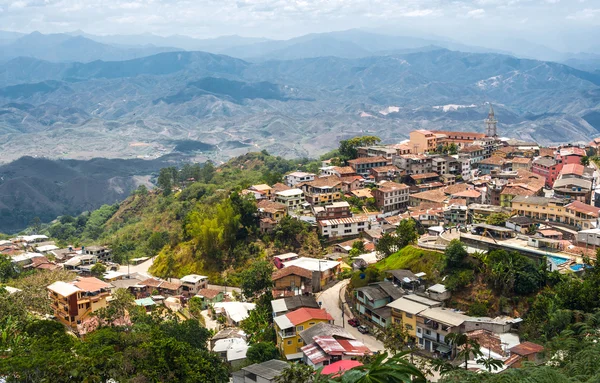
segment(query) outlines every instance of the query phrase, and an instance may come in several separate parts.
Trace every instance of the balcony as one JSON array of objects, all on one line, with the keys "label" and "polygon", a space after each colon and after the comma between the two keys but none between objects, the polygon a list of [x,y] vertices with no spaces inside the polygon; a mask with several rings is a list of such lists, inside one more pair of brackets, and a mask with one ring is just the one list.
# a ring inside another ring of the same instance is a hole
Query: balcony
[{"label": "balcony", "polygon": [[280,337],[280,338],[284,339],[293,337],[297,336],[296,335],[295,329],[294,331],[279,331],[278,334]]}]

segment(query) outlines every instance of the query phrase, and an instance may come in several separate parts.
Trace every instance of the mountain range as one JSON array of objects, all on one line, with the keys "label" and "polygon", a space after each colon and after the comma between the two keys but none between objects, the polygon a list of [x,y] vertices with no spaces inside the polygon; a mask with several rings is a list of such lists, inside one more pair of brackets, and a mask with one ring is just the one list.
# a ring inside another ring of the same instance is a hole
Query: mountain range
[{"label": "mountain range", "polygon": [[222,161],[254,148],[266,149],[273,153],[289,157],[315,156],[334,147],[339,140],[367,132],[379,135],[388,143],[406,139],[411,129],[482,130],[488,101],[496,105],[502,135],[534,140],[545,144],[588,140],[599,133],[597,114],[600,108],[600,74],[582,71],[562,64],[517,58],[503,54],[456,52],[443,48],[358,58],[324,57],[249,62],[228,56],[199,52],[168,52],[125,61],[55,62],[19,57],[0,64],[0,146],[3,162],[15,159],[24,154],[61,158],[122,157],[156,158],[176,150],[181,141],[202,142],[204,150],[195,150],[199,160],[210,159]]}]

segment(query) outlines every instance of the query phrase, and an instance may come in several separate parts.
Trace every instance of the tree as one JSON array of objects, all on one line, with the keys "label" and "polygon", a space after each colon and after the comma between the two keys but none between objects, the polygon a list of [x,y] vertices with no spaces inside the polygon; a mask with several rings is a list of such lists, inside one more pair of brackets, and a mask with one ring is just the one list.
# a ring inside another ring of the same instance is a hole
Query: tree
[{"label": "tree", "polygon": [[12,262],[10,257],[0,254],[0,283],[4,283],[13,278],[17,277],[19,273],[19,268],[16,264]]},{"label": "tree", "polygon": [[207,183],[211,182],[216,172],[216,169],[212,161],[209,160],[204,163],[204,165],[201,170],[200,175],[202,179],[197,179],[197,181],[202,181],[206,183]]},{"label": "tree", "polygon": [[449,333],[445,338],[446,343],[452,346],[454,354],[457,351],[456,357],[460,359],[464,358],[464,369],[468,371],[468,361],[471,357],[472,354],[474,358],[484,357],[480,349],[481,347],[478,342],[474,339],[469,338],[467,334],[461,333]]},{"label": "tree", "polygon": [[586,155],[581,158],[581,161],[580,161],[583,166],[589,166],[590,162],[590,157]]},{"label": "tree", "polygon": [[41,227],[42,223],[40,218],[36,216],[33,219],[31,222],[31,228],[33,232],[33,233],[38,234],[41,229]]},{"label": "tree", "polygon": [[372,136],[359,136],[361,137],[356,137],[346,140],[340,141],[339,149],[339,153],[341,157],[345,160],[353,159],[357,158],[358,154],[357,149],[363,146],[371,146],[381,141],[380,137]]},{"label": "tree", "polygon": [[389,256],[394,253],[400,249],[398,245],[398,240],[395,234],[388,233],[384,233],[379,240],[376,245],[376,250],[380,253],[382,253],[385,257]]},{"label": "tree", "polygon": [[93,265],[90,271],[93,276],[97,277],[101,276],[106,272],[107,268],[101,263],[97,263]]},{"label": "tree", "polygon": [[148,239],[147,245],[150,251],[154,254],[158,252],[167,244],[169,240],[169,236],[168,232],[161,231],[159,232],[153,232]]},{"label": "tree", "polygon": [[362,254],[366,252],[365,245],[364,241],[360,240],[355,240],[352,245],[352,249],[356,249],[359,253],[360,254]]},{"label": "tree", "polygon": [[110,303],[107,307],[102,308],[95,312],[95,315],[102,321],[111,326],[115,321],[119,319],[121,320],[125,318],[128,313],[135,305],[135,298],[127,289],[119,288],[113,292]]},{"label": "tree", "polygon": [[394,321],[382,330],[378,330],[375,335],[377,339],[383,343],[385,349],[389,351],[394,355],[403,350],[405,346],[409,343],[410,336],[402,321]]},{"label": "tree", "polygon": [[172,168],[161,168],[157,180],[157,184],[162,191],[163,195],[167,196],[171,194],[173,185],[172,181],[173,179]]},{"label": "tree", "polygon": [[258,296],[267,291],[273,286],[272,275],[273,271],[273,267],[271,263],[267,261],[258,261],[253,263],[250,267],[240,273],[240,287],[244,296],[247,298],[252,298]]},{"label": "tree", "polygon": [[371,362],[362,366],[358,366],[346,372],[341,376],[335,379],[335,381],[340,381],[344,383],[415,383],[426,383],[427,381],[423,373],[405,358],[410,352],[401,352],[389,358],[387,353],[383,353],[375,356]]},{"label": "tree", "polygon": [[399,224],[396,230],[396,235],[398,239],[398,246],[400,249],[408,245],[412,244],[416,242],[418,238],[418,233],[416,227],[415,221],[412,219],[403,219]]},{"label": "tree", "polygon": [[460,268],[468,255],[468,253],[464,245],[460,241],[459,239],[452,239],[446,247],[444,252],[446,263],[446,269],[451,269]]},{"label": "tree", "polygon": [[296,363],[292,363],[287,367],[283,370],[279,376],[275,378],[274,382],[279,383],[313,383],[315,378],[315,371],[313,367],[303,364]]},{"label": "tree", "polygon": [[505,213],[491,213],[486,220],[486,224],[497,226],[505,226],[506,222],[510,217],[510,215]]},{"label": "tree", "polygon": [[246,357],[248,362],[253,364],[256,363],[261,363],[273,359],[279,359],[279,352],[277,348],[273,343],[269,342],[263,342],[254,344],[247,350]]}]

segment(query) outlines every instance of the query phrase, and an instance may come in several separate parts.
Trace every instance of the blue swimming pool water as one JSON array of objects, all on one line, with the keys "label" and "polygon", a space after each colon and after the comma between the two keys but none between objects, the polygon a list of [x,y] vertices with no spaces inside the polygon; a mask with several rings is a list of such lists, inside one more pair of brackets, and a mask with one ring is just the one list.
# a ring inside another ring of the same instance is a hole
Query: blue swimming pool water
[{"label": "blue swimming pool water", "polygon": [[547,257],[556,265],[561,265],[568,261],[570,259],[561,257],[548,255]]},{"label": "blue swimming pool water", "polygon": [[575,264],[577,265],[573,265],[569,268],[574,271],[579,271],[583,269],[584,267],[584,265],[582,264]]}]

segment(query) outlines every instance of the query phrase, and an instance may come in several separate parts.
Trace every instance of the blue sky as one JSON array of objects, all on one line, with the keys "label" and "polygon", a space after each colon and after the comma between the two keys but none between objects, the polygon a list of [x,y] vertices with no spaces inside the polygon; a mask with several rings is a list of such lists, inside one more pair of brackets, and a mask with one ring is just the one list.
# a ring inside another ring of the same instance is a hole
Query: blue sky
[{"label": "blue sky", "polygon": [[357,28],[380,30],[402,34],[443,36],[472,44],[490,45],[494,41],[510,45],[509,39],[522,38],[565,51],[589,50],[593,46],[600,47],[598,39],[600,24],[600,0],[479,0],[459,1],[437,0],[184,0],[20,0],[14,1],[0,0],[0,29],[27,32],[38,30],[45,33],[70,31],[79,29],[96,34],[121,34],[154,33],[162,35],[179,34],[201,37],[235,34],[276,38],[286,38],[308,33]]}]

